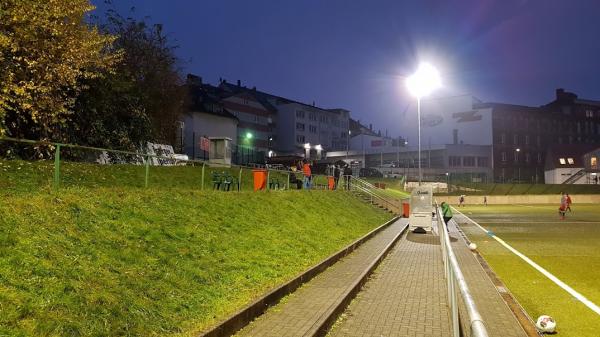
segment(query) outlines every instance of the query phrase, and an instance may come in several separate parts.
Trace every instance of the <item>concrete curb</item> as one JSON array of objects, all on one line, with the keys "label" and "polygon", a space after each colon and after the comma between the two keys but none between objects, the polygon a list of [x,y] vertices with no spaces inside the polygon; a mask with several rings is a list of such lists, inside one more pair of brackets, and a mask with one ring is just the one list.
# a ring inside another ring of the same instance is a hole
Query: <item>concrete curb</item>
[{"label": "concrete curb", "polygon": [[[510,309],[525,332],[530,337],[539,337],[544,336],[537,329],[534,322],[531,318],[505,285],[495,273],[481,254],[478,251],[472,252],[496,288],[501,297]],[[457,229],[465,241],[468,246],[471,242],[460,226],[456,224]]]},{"label": "concrete curb", "polygon": [[297,276],[293,279],[277,288],[273,289],[265,295],[218,324],[206,331],[197,335],[200,337],[226,337],[234,334],[254,319],[262,314],[270,307],[278,303],[284,297],[293,292],[303,284],[309,281],[314,277],[345,256],[351,253],[363,243],[385,228],[399,219],[396,215],[395,217],[365,235],[326,259]]}]

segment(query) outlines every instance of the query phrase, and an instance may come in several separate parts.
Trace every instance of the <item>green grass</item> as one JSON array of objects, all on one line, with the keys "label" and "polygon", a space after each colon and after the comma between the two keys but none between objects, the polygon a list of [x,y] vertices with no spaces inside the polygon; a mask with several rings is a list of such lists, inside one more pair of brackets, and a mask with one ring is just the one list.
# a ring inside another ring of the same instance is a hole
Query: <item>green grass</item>
[{"label": "green grass", "polygon": [[[575,204],[573,213],[568,213],[565,221],[558,220],[557,205],[466,206],[460,210],[486,228],[596,304],[600,304],[600,209],[595,205],[585,205]],[[471,240],[478,244],[480,252],[534,320],[542,314],[552,315],[557,321],[559,336],[597,336],[600,329],[600,317],[551,281],[469,222],[461,225]]]},{"label": "green grass", "polygon": [[391,215],[351,197],[343,191],[301,191],[239,192],[199,191],[198,185],[189,186],[197,177],[190,173],[191,167],[153,168],[157,178],[149,189],[139,188],[139,167],[69,164],[64,166],[64,188],[50,193],[51,165],[44,162],[33,163],[4,161],[0,173],[0,336],[192,336],[238,310],[274,287],[290,279],[389,219]]},{"label": "green grass", "polygon": [[[141,165],[103,165],[65,161],[60,164],[60,185],[64,187],[88,187],[92,188],[105,187],[145,187],[145,167]],[[0,193],[18,193],[41,189],[48,190],[52,188],[54,173],[54,161],[38,161],[4,160],[0,159]],[[200,190],[202,186],[202,165],[198,166],[149,166],[149,187],[172,188],[180,188]],[[211,167],[207,165],[204,170],[204,189],[209,190],[213,189],[212,172],[221,173],[225,172],[237,179],[241,168]],[[252,190],[252,170],[248,168],[243,168],[241,190]],[[278,180],[282,189],[286,185],[288,177],[287,173],[271,171],[269,178]],[[314,183],[324,185],[326,184],[326,177],[316,175]],[[302,180],[301,173],[297,173],[298,178]]]}]

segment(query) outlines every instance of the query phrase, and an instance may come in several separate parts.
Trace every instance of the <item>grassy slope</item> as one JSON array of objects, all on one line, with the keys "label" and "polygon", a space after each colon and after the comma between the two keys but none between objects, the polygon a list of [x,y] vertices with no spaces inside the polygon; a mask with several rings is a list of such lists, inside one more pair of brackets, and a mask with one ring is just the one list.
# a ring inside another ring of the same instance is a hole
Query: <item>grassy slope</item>
[{"label": "grassy slope", "polygon": [[[140,165],[101,165],[85,163],[67,162],[62,162],[60,169],[60,184],[64,187],[144,187],[145,181],[145,167]],[[17,193],[40,189],[50,190],[52,186],[54,174],[54,161],[38,161],[4,160],[0,159],[0,191]],[[181,166],[161,167],[151,166],[149,170],[149,187],[201,189],[202,183],[202,166]],[[213,188],[212,179],[212,172],[220,173],[225,172],[238,179],[240,168],[210,167],[206,165],[204,179],[204,189],[209,190]],[[242,182],[241,186],[243,190],[252,190],[252,170],[245,167],[242,171]],[[282,187],[287,181],[287,174],[280,172],[272,172],[270,178],[278,180]],[[315,179],[315,184],[326,184],[326,178],[318,175]],[[301,179],[301,172],[296,174]]]},{"label": "grassy slope", "polygon": [[127,188],[70,188],[53,195],[42,192],[0,194],[0,335],[23,336],[136,336],[191,335],[230,314],[271,288],[294,276],[390,218],[388,214],[348,197],[344,192],[312,191],[294,191],[230,193],[176,189],[166,190]]},{"label": "grassy slope", "polygon": [[[600,220],[600,212],[596,205],[573,205],[574,212],[563,222],[558,219],[555,205],[532,205],[528,207],[520,206],[468,206],[461,210],[480,224],[493,232],[509,244],[527,256],[596,304],[600,304],[600,250],[600,223],[586,223]],[[543,314],[548,314],[557,319],[560,336],[597,336],[597,332],[600,328],[600,321],[597,315],[515,255],[487,236],[473,225],[463,224],[463,227],[471,239],[478,244],[481,253],[533,319]]]}]

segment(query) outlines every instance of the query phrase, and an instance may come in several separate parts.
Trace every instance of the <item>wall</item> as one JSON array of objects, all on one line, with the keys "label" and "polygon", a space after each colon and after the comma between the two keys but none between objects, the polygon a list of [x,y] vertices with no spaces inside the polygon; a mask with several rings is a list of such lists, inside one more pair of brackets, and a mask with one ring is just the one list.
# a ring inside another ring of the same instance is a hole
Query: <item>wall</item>
[{"label": "wall", "polygon": [[[498,204],[502,205],[507,204],[556,204],[557,208],[560,202],[560,195],[556,194],[557,195],[524,195],[502,196],[487,196],[487,200],[489,205]],[[573,200],[574,205],[586,203],[600,203],[600,195],[570,195]],[[445,202],[455,206],[458,205],[458,196],[434,196],[438,203]],[[467,205],[472,204],[479,205],[483,205],[483,196],[469,196],[468,193],[465,197],[465,202]]]},{"label": "wall", "polygon": [[[580,171],[583,168],[557,168],[553,170],[547,170],[544,175],[546,184],[561,184],[568,179],[573,175]],[[574,183],[578,184],[585,184],[586,182],[585,176],[583,176]]]},{"label": "wall", "polygon": [[[422,148],[427,145],[454,144],[454,130],[457,130],[457,144],[492,145],[492,108],[473,109],[475,98],[469,95],[453,97],[432,99],[422,99],[421,104],[421,136]],[[408,141],[411,146],[417,144],[418,138],[417,108],[415,103],[399,118],[402,126],[402,134]]]},{"label": "wall", "polygon": [[[183,115],[184,127],[184,151],[191,159],[194,153],[197,158],[202,155],[198,142],[201,136],[212,137],[228,137],[232,139],[232,146],[237,143],[237,120],[230,118],[222,117],[210,114],[197,112]],[[193,142],[196,142],[195,153],[193,149]],[[192,134],[195,133],[195,138]]]}]

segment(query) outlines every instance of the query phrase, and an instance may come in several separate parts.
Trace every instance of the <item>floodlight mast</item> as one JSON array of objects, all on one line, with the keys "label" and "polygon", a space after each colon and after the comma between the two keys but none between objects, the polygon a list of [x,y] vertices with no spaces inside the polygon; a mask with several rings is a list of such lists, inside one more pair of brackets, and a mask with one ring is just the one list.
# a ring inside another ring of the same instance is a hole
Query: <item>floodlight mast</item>
[{"label": "floodlight mast", "polygon": [[422,62],[417,69],[415,73],[406,79],[406,84],[410,93],[417,98],[418,137],[418,164],[419,186],[421,185],[422,181],[421,154],[421,98],[427,96],[432,92],[442,86],[438,70],[429,63]]}]

